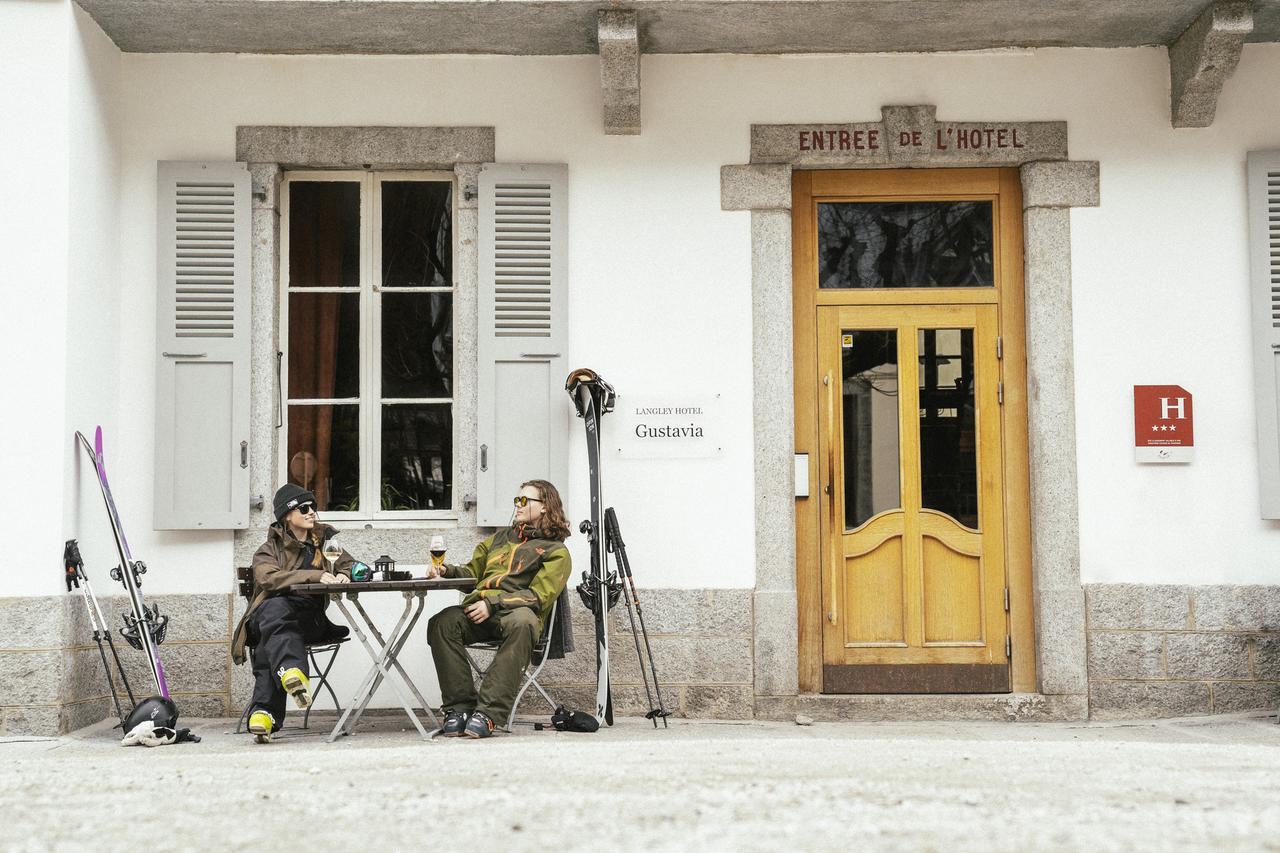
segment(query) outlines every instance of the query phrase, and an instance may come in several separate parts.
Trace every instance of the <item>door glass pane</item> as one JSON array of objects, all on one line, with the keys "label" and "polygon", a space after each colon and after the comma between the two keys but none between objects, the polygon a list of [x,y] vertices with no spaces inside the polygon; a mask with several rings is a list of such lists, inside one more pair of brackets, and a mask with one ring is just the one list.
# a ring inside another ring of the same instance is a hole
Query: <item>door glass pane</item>
[{"label": "door glass pane", "polygon": [[842,386],[845,529],[856,528],[878,513],[901,506],[900,484],[897,334],[895,330],[872,331],[842,330],[841,335],[842,359]]},{"label": "door glass pane", "polygon": [[316,494],[319,510],[324,511],[357,511],[359,506],[359,407],[356,403],[343,405],[292,405],[288,407],[288,446],[286,462],[288,480],[309,489]]},{"label": "door glass pane", "polygon": [[359,287],[360,203],[360,185],[356,182],[322,181],[290,181],[289,188],[289,287]]},{"label": "door glass pane", "polygon": [[381,510],[410,510],[449,509],[452,505],[452,421],[450,404],[401,405],[382,405],[382,436],[380,492]]},{"label": "door glass pane", "polygon": [[825,289],[848,288],[956,287],[993,286],[993,206],[991,201],[913,201],[909,202],[831,202],[818,204],[818,251],[819,287]]},{"label": "door glass pane", "polygon": [[444,292],[409,293],[382,293],[382,394],[384,398],[452,398],[452,357],[453,353],[452,314],[453,294]]},{"label": "door glass pane", "polygon": [[289,354],[287,394],[292,399],[315,399],[354,398],[359,396],[359,298],[358,293],[308,292],[289,293],[288,344]]},{"label": "door glass pane", "polygon": [[382,181],[381,186],[381,259],[382,267],[381,282],[384,287],[452,287],[451,183],[436,181]]},{"label": "door glass pane", "polygon": [[975,373],[972,329],[923,329],[918,331],[919,375],[919,425],[920,431],[922,507],[946,513],[968,528],[978,529],[978,492],[975,417]]}]

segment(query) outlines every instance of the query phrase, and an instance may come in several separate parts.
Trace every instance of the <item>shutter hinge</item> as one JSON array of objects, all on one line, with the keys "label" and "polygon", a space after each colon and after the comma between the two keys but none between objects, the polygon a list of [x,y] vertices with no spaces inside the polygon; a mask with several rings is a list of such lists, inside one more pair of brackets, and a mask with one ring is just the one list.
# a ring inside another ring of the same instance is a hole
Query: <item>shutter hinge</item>
[{"label": "shutter hinge", "polygon": [[1005,612],[1009,612],[1010,608],[1010,599],[1009,588],[1005,586],[1003,594],[1003,603]]},{"label": "shutter hinge", "polygon": [[997,336],[996,343],[996,353],[997,359],[1003,359],[1003,349],[1002,336]]},{"label": "shutter hinge", "polygon": [[997,399],[999,404],[1002,405],[1004,404],[1004,396],[1003,383],[1001,380],[997,385]]},{"label": "shutter hinge", "polygon": [[1012,640],[1010,635],[1006,635],[1005,645],[1005,649],[1006,657],[1010,659],[1012,658]]}]

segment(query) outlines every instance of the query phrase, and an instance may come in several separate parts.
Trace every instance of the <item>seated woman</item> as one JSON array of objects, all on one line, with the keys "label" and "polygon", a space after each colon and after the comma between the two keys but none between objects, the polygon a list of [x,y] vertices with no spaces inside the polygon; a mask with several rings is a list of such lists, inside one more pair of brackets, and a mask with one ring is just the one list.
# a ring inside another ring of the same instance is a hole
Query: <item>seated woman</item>
[{"label": "seated woman", "polygon": [[[545,480],[532,480],[522,484],[512,525],[479,544],[470,563],[429,569],[428,577],[475,577],[478,584],[459,605],[446,608],[429,621],[428,636],[442,692],[443,736],[490,737],[497,721],[507,722],[526,665],[554,604],[571,575],[571,558],[563,543],[570,533],[558,491]],[[499,640],[500,646],[477,692],[464,648],[465,644]]]},{"label": "seated woman", "polygon": [[315,494],[299,486],[287,483],[278,490],[272,502],[276,521],[269,529],[267,539],[254,555],[252,566],[255,593],[233,636],[232,657],[237,664],[244,663],[247,644],[255,646],[253,669],[255,683],[248,729],[258,743],[267,743],[285,719],[286,692],[293,697],[298,708],[306,709],[311,702],[306,653],[307,645],[344,639],[350,631],[329,621],[324,612],[329,596],[291,594],[292,585],[307,583],[347,583],[355,560],[345,550],[334,563],[332,573],[324,567],[322,545],[338,531],[317,521]]}]

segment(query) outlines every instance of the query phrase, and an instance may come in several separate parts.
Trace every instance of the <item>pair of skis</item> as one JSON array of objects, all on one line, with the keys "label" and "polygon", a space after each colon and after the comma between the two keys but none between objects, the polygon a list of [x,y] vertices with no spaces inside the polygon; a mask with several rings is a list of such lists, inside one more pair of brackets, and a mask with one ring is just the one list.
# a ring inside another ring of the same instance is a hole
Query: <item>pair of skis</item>
[{"label": "pair of skis", "polygon": [[[669,712],[663,702],[638,596],[613,508],[604,509],[601,491],[601,418],[615,408],[616,396],[614,389],[592,370],[583,368],[569,374],[565,387],[585,425],[591,495],[591,519],[581,523],[580,531],[587,535],[591,550],[590,571],[584,574],[578,591],[586,607],[593,613],[597,647],[597,673],[596,720],[613,726],[613,710],[609,672],[608,611],[623,598],[629,616],[650,709],[646,716],[656,725],[660,717],[665,728]],[[621,582],[617,573],[609,572],[608,553],[614,553],[624,578]],[[640,638],[643,634],[646,656],[640,651]],[[650,676],[654,687],[650,692]]]},{"label": "pair of skis", "polygon": [[[170,696],[158,648],[167,627],[168,617],[160,615],[157,607],[147,607],[142,597],[140,576],[146,572],[145,562],[133,559],[107,479],[103,449],[103,433],[99,425],[92,445],[83,433],[75,432],[76,439],[93,463],[108,516],[109,523],[120,564],[111,571],[111,577],[124,585],[129,601],[131,612],[124,615],[125,626],[120,633],[135,648],[144,652],[158,693],[135,704],[128,715],[121,715],[121,724],[125,734],[124,743],[143,743],[147,745],[200,740],[185,729],[177,729],[178,709]],[[78,552],[73,539],[64,553],[69,591],[72,585],[70,561],[74,558],[76,575],[85,581],[86,600],[92,597]],[[95,598],[90,609],[96,637],[105,631],[114,657],[115,649]],[[132,704],[133,695],[125,681],[126,692]],[[112,684],[113,697],[120,712],[119,701]],[[117,667],[123,677],[117,656]]]}]

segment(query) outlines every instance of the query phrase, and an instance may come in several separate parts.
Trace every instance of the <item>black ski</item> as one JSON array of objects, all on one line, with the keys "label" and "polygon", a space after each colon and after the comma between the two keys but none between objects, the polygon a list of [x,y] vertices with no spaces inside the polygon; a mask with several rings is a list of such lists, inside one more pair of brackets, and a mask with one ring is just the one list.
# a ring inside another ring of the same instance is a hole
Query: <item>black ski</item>
[{"label": "black ski", "polygon": [[578,591],[586,606],[593,613],[597,645],[597,676],[596,719],[608,725],[613,725],[613,711],[609,676],[608,611],[616,602],[621,589],[609,573],[605,533],[602,523],[603,507],[601,491],[600,422],[603,415],[613,410],[615,395],[613,388],[593,371],[585,368],[572,371],[566,381],[566,389],[574,402],[578,415],[584,419],[587,443],[591,497],[591,519],[582,523],[580,530],[587,534],[591,549],[590,573],[584,572]]}]

